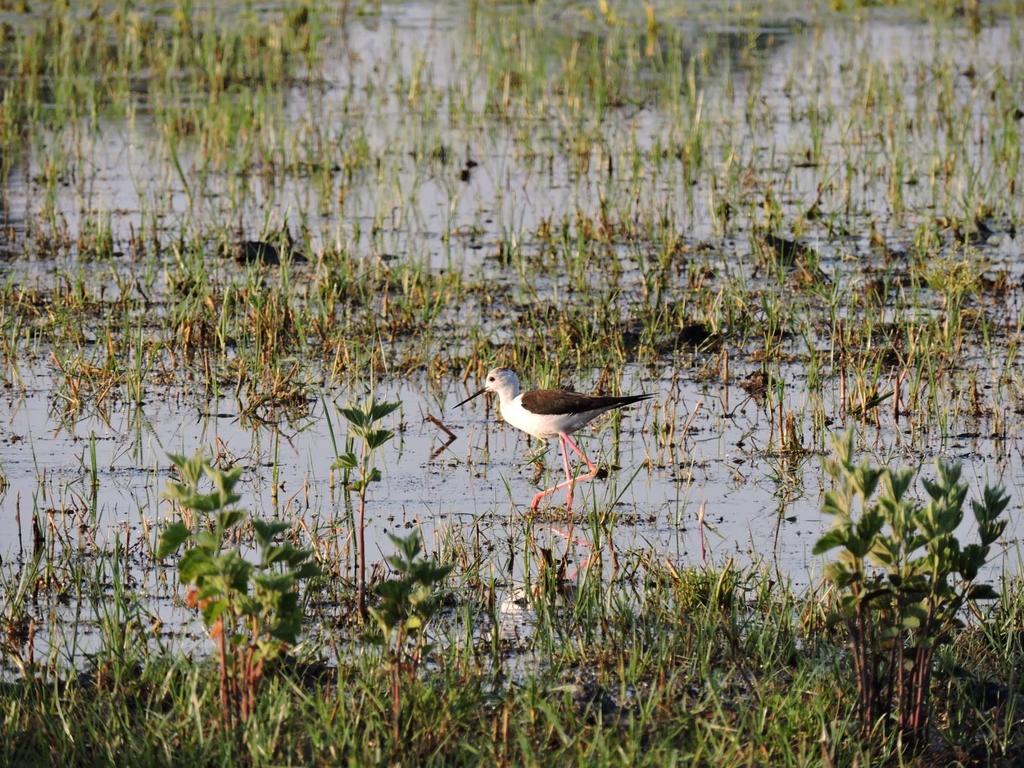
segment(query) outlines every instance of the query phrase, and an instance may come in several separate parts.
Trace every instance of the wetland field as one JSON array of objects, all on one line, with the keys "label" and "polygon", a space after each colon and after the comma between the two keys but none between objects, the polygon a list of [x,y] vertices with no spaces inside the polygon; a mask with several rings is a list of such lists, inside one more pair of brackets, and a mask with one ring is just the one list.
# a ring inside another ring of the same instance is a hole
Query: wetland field
[{"label": "wetland field", "polygon": [[[624,1],[0,0],[0,765],[403,765],[1012,766],[1024,764],[1024,359],[1024,4],[1019,0]],[[599,477],[530,507],[532,496],[563,478],[557,440],[538,441],[502,422],[494,399],[472,396],[495,365],[514,369],[525,387],[651,397],[584,426],[574,437],[600,468]]]}]

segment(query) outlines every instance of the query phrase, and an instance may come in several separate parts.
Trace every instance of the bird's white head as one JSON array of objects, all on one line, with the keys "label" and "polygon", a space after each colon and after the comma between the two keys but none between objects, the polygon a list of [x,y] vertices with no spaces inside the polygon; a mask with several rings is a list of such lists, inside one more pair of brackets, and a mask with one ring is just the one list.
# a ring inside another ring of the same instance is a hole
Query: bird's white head
[{"label": "bird's white head", "polygon": [[500,400],[505,403],[517,396],[520,391],[520,383],[515,372],[507,368],[495,368],[487,373],[484,387],[455,406],[458,407],[480,395],[488,392],[497,394]]},{"label": "bird's white head", "polygon": [[484,390],[488,392],[492,392],[498,395],[503,400],[511,399],[518,395],[520,391],[520,383],[516,373],[512,370],[508,368],[495,368],[488,372],[485,383]]}]

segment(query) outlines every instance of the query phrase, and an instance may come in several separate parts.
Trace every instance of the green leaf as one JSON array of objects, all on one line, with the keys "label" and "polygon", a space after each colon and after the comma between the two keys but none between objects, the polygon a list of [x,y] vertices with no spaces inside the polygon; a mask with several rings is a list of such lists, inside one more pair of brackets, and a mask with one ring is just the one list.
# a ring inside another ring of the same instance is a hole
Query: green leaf
[{"label": "green leaf", "polygon": [[393,535],[389,533],[388,537],[391,541],[398,549],[401,555],[405,560],[410,562],[416,558],[419,554],[421,549],[421,543],[419,534],[415,532],[404,537]]},{"label": "green leaf", "polygon": [[355,427],[360,428],[364,428],[369,426],[368,416],[362,410],[351,407],[340,407],[339,410],[346,420]]},{"label": "green leaf", "polygon": [[294,549],[289,543],[282,545],[272,545],[264,549],[262,553],[262,565],[267,566],[284,561],[287,562]]},{"label": "green leaf", "polygon": [[856,471],[853,476],[855,485],[865,499],[870,498],[874,493],[875,489],[882,474],[883,470],[872,468],[865,462],[858,466]]},{"label": "green leaf", "polygon": [[193,548],[186,552],[179,563],[179,578],[183,583],[194,584],[203,577],[216,571],[211,555],[207,550],[200,548]]},{"label": "green leaf", "polygon": [[297,567],[294,573],[296,580],[305,580],[319,577],[323,575],[321,568],[316,564],[312,562],[305,562]]},{"label": "green leaf", "polygon": [[844,518],[849,518],[848,500],[845,497],[834,491],[828,491],[825,495],[825,499],[822,508],[823,513]]},{"label": "green leaf", "polygon": [[825,578],[836,583],[841,588],[845,588],[855,579],[856,575],[847,564],[840,561],[827,563],[823,571]]},{"label": "green leaf", "polygon": [[228,587],[244,596],[248,591],[249,578],[252,571],[252,564],[245,560],[236,550],[230,550],[216,558],[215,563],[218,570],[223,576]]},{"label": "green leaf", "polygon": [[337,457],[332,465],[332,468],[337,469],[354,469],[357,465],[357,459],[353,452],[348,452]]},{"label": "green leaf", "polygon": [[395,579],[391,579],[380,583],[375,587],[374,591],[382,598],[386,601],[397,603],[404,601],[411,592],[411,586],[403,581]]},{"label": "green leaf", "polygon": [[994,600],[1000,597],[999,593],[989,584],[976,584],[971,587],[968,593],[967,598],[971,600]]},{"label": "green leaf", "polygon": [[854,527],[855,534],[851,536],[847,546],[856,557],[864,557],[874,545],[876,537],[883,527],[884,521],[883,516],[876,507],[864,511]]},{"label": "green leaf", "polygon": [[227,610],[228,606],[227,600],[221,599],[216,600],[209,600],[205,602],[202,609],[202,613],[204,622],[208,627],[213,625],[220,616]]},{"label": "green leaf", "polygon": [[394,434],[391,430],[373,430],[366,433],[365,440],[368,448],[372,450],[378,448],[388,442]]},{"label": "green leaf", "polygon": [[270,521],[254,518],[252,523],[257,542],[261,548],[266,548],[276,536],[286,531],[290,528],[290,524],[280,521]]},{"label": "green leaf", "polygon": [[162,533],[157,550],[156,555],[157,559],[162,559],[177,551],[181,545],[191,534],[190,529],[181,522],[176,522],[167,526]]},{"label": "green leaf", "polygon": [[985,486],[981,503],[973,501],[972,506],[975,516],[979,523],[984,523],[993,521],[1000,516],[1009,504],[1010,498],[1001,487]]},{"label": "green leaf", "polygon": [[988,521],[978,524],[979,534],[983,544],[986,548],[999,539],[1006,527],[1008,521],[1003,520],[997,521]]},{"label": "green leaf", "polygon": [[210,531],[201,531],[196,534],[195,539],[196,543],[199,548],[214,552],[219,548],[221,542],[220,538],[216,536]]},{"label": "green leaf", "polygon": [[812,551],[813,555],[819,555],[845,544],[847,539],[847,531],[833,528],[821,536],[815,544]]},{"label": "green leaf", "polygon": [[255,576],[253,580],[256,585],[261,589],[273,592],[283,593],[290,592],[294,587],[294,579],[293,575],[289,573],[279,574],[273,574],[263,573]]},{"label": "green leaf", "polygon": [[950,489],[958,483],[962,472],[962,466],[958,463],[948,462],[940,458],[937,462],[937,470],[940,478],[941,484]]},{"label": "green leaf", "polygon": [[218,523],[222,528],[226,530],[240,523],[246,516],[245,511],[235,509],[233,510],[227,510],[223,511],[218,514]]},{"label": "green leaf", "polygon": [[370,411],[370,419],[375,422],[383,418],[398,409],[401,405],[401,401],[392,402],[376,403],[372,404]]}]

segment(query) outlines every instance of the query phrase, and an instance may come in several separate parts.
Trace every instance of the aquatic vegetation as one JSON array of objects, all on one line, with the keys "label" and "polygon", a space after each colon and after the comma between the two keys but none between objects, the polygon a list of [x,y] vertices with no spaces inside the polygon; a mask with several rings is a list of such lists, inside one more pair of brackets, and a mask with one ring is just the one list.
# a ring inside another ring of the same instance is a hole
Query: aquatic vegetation
[{"label": "aquatic vegetation", "polygon": [[825,575],[839,590],[839,617],[848,627],[863,735],[866,739],[894,728],[908,747],[919,748],[926,740],[930,714],[931,688],[935,654],[962,624],[963,609],[969,601],[992,600],[999,596],[992,586],[975,581],[1007,523],[1001,518],[1010,500],[1001,488],[985,487],[981,500],[970,503],[977,525],[979,543],[961,544],[956,534],[963,521],[968,485],[960,481],[961,466],[939,461],[935,481],[922,480],[930,501],[921,505],[907,494],[916,473],[910,469],[889,469],[854,463],[853,434],[833,440],[835,457],[827,462],[826,470],[838,486],[826,494],[823,511],[833,517],[833,526],[815,545],[816,554],[839,550],[838,558],[826,566]]},{"label": "aquatic vegetation", "polygon": [[440,588],[453,566],[421,557],[420,533],[416,532],[404,538],[392,536],[391,540],[396,548],[396,554],[387,559],[394,570],[394,576],[376,585],[374,591],[380,601],[378,605],[369,609],[377,631],[367,635],[370,640],[383,646],[391,676],[392,720],[392,735],[396,744],[401,741],[401,688],[403,679],[415,679],[421,662],[433,647],[426,641],[428,626],[440,607],[445,592]]},{"label": "aquatic vegetation", "polygon": [[[366,597],[366,542],[365,538],[367,493],[371,484],[380,480],[382,476],[379,468],[372,464],[374,454],[393,437],[394,431],[379,427],[378,423],[401,406],[400,402],[377,402],[369,396],[360,407],[347,407],[338,409],[348,422],[350,433],[358,440],[360,447],[358,455],[351,449],[336,458],[332,468],[346,470],[345,488],[357,494],[358,500],[357,516],[354,524],[357,550],[356,580],[358,609],[363,620],[368,617]],[[355,477],[349,479],[348,471],[354,471]]]},{"label": "aquatic vegetation", "polygon": [[[292,527],[289,523],[249,518],[244,510],[233,507],[241,498],[234,490],[241,473],[240,469],[222,470],[211,466],[200,453],[189,459],[181,456],[170,457],[182,476],[182,482],[169,484],[167,495],[190,520],[171,523],[162,531],[156,557],[165,558],[186,546],[178,564],[179,580],[192,587],[185,602],[198,609],[216,647],[220,674],[221,722],[226,731],[246,722],[256,709],[259,690],[269,665],[296,643],[304,622],[299,587],[321,573],[311,558],[311,552],[277,539]],[[259,555],[256,563],[248,561],[238,546],[229,546],[241,525],[250,523]],[[206,479],[213,485],[213,491],[204,493],[199,484]]]}]

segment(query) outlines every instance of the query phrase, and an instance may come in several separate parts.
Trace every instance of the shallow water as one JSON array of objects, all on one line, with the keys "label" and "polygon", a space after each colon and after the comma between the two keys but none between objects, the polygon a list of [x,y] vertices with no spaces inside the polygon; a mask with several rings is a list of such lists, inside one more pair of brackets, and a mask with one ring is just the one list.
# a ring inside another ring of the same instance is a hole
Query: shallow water
[{"label": "shallow water", "polygon": [[[168,455],[204,447],[245,468],[242,505],[260,516],[304,519],[311,526],[345,519],[345,496],[330,478],[334,450],[323,402],[310,402],[306,415],[281,426],[245,424],[237,401],[226,397],[199,407],[184,398],[151,398],[140,410],[130,407],[68,423],[55,416],[45,386],[23,397],[9,398],[0,457],[9,485],[3,500],[7,522],[0,533],[0,548],[6,560],[31,550],[33,508],[53,526],[66,545],[86,537],[104,548],[104,532],[129,530],[131,539],[151,536],[170,511],[161,495],[171,475]],[[739,388],[706,388],[684,380],[652,379],[633,368],[626,390],[655,393],[652,402],[627,409],[617,425],[608,416],[582,432],[581,446],[602,466],[615,467],[608,477],[579,487],[574,507],[583,518],[594,508],[615,510],[615,548],[620,552],[653,551],[678,566],[698,564],[702,559],[697,509],[704,505],[706,556],[714,561],[768,562],[799,584],[806,584],[818,571],[810,547],[828,524],[819,513],[824,481],[820,454],[786,455],[772,449],[771,424],[758,404]],[[499,552],[520,548],[530,499],[537,489],[556,482],[561,471],[556,445],[541,454],[545,469],[540,476],[529,461],[542,446],[502,422],[482,399],[456,411],[450,408],[465,392],[458,384],[441,393],[416,379],[380,385],[378,399],[402,401],[395,424],[398,436],[379,453],[383,481],[371,487],[368,535],[371,551],[389,552],[386,536],[419,526],[429,538],[438,527],[458,526],[466,537],[476,531]],[[940,456],[962,462],[971,485],[1006,483],[1018,507],[1022,459],[1019,432],[992,440],[971,431],[943,438],[920,431],[890,434],[867,427],[867,451],[881,460],[910,463]],[[676,420],[689,425],[688,434],[672,445],[660,447],[652,425],[664,422],[666,405],[677,407]],[[324,393],[330,418],[341,442],[345,424],[335,406],[349,401],[336,393]],[[564,494],[553,498],[557,522],[540,518],[534,528],[564,528]],[[440,416],[458,437],[451,443],[425,416]],[[96,452],[96,491],[93,497],[91,444]],[[1021,534],[1016,524],[1006,534],[1011,541]]]},{"label": "shallow water", "polygon": [[[715,175],[688,176],[679,159],[654,167],[605,171],[606,158],[630,146],[678,145],[695,115],[666,113],[652,106],[649,93],[630,94],[587,128],[595,141],[577,154],[550,125],[576,119],[539,105],[535,114],[470,122],[442,117],[461,99],[477,110],[495,96],[470,51],[488,42],[485,31],[468,29],[460,7],[401,3],[332,31],[315,84],[294,83],[281,96],[282,110],[269,109],[280,165],[298,167],[323,141],[337,147],[334,159],[362,140],[387,171],[359,168],[343,201],[336,171],[321,188],[312,168],[262,177],[258,167],[239,174],[204,167],[196,141],[178,148],[185,179],[175,171],[151,105],[141,103],[131,120],[102,119],[35,138],[26,162],[15,167],[5,190],[5,219],[25,253],[0,263],[0,280],[45,291],[75,279],[113,288],[116,276],[156,267],[121,256],[102,263],[78,261],[74,246],[56,257],[31,249],[33,232],[52,220],[73,235],[93,216],[108,216],[118,252],[127,253],[130,235],[151,227],[167,236],[233,228],[254,239],[284,222],[307,221],[312,252],[339,241],[363,255],[420,261],[429,268],[483,277],[504,291],[493,306],[471,297],[438,313],[453,337],[425,342],[435,358],[469,344],[459,328],[475,327],[499,343],[513,344],[523,330],[517,306],[555,306],[571,291],[608,288],[602,270],[517,276],[494,253],[510,240],[528,254],[542,250],[532,232],[573,212],[599,219],[601,200],[636,193],[628,203],[638,221],[666,219],[718,281],[773,282],[753,261],[749,227],[723,234],[714,222]],[[66,417],[46,350],[35,347],[6,379],[0,407],[0,467],[8,485],[0,497],[0,561],[12,581],[35,549],[105,555],[126,542],[135,577],[168,630],[188,619],[171,601],[165,573],[147,568],[148,546],[170,509],[160,496],[170,476],[167,454],[206,448],[245,468],[242,505],[259,515],[301,520],[314,539],[330,540],[349,559],[346,498],[331,478],[330,416],[339,442],[345,429],[334,407],[362,397],[361,389],[332,387],[277,424],[254,422],[232,395],[212,400],[186,386],[149,383],[141,408],[122,400]],[[888,214],[890,192],[870,156],[823,179],[807,153],[817,140],[824,158],[857,140],[856,109],[842,85],[861,73],[906,69],[908,99],[939,57],[963,61],[950,97],[967,100],[984,120],[984,100],[970,97],[997,68],[1013,69],[1020,30],[1006,19],[976,33],[881,15],[856,23],[842,17],[813,27],[785,14],[752,30],[705,10],[677,20],[685,63],[707,37],[720,72],[732,72],[731,93],[712,75],[700,82],[706,153],[717,167],[756,168],[772,176],[783,214],[796,217],[816,199],[826,211],[852,186],[855,205],[841,217],[847,236],[825,236],[826,223],[809,224],[803,240],[819,248],[821,269],[834,281],[857,280],[865,265],[881,261],[868,236],[875,225],[895,252],[908,247],[917,225],[940,215],[929,195],[929,145],[905,159],[904,214]],[[708,383],[701,371],[715,363],[714,350],[680,351],[651,366],[627,365],[622,391],[653,393],[655,399],[584,431],[583,448],[611,473],[577,492],[579,520],[590,510],[611,511],[614,548],[622,562],[650,555],[678,566],[729,562],[765,564],[800,586],[814,583],[821,570],[810,549],[828,523],[819,512],[825,482],[818,452],[779,454],[770,415],[738,385],[759,368],[757,338],[733,351],[731,381]],[[419,527],[433,547],[446,537],[479,543],[503,582],[520,582],[527,529],[544,545],[563,548],[564,514],[526,516],[532,494],[558,479],[559,459],[548,449],[540,475],[529,460],[539,447],[498,420],[482,400],[451,410],[475,384],[418,374],[384,377],[376,397],[401,400],[396,437],[379,455],[384,477],[370,491],[368,542],[376,563],[391,550],[386,535]],[[919,465],[941,456],[961,461],[972,488],[1003,482],[1012,498],[1005,557],[992,561],[989,574],[1019,571],[1024,453],[1017,403],[1004,401],[996,382],[1005,429],[957,405],[941,430],[933,421],[861,424],[864,451],[880,460]],[[786,338],[784,409],[796,412],[803,446],[821,446],[809,419],[808,372],[794,353],[820,341],[811,329],[807,339]],[[991,272],[1005,271],[1019,288],[1021,237],[1004,228],[976,246]],[[621,243],[619,298],[626,316],[642,292],[647,247]],[[1020,373],[1003,340],[993,349],[958,349],[959,363],[995,380],[1005,362],[1011,378]],[[1019,289],[982,309],[1011,330],[1021,311]],[[571,16],[562,33],[583,47],[603,42],[592,25]],[[968,145],[980,184],[997,172],[980,139]],[[403,104],[395,87],[416,70],[424,86],[417,107]],[[822,388],[828,429],[841,429],[836,381]],[[66,179],[49,198],[40,179],[51,159],[60,157]],[[575,359],[576,379],[559,383],[590,391],[599,376]],[[816,140],[804,110],[835,110]],[[993,216],[1001,221],[1022,217],[1020,195]],[[210,272],[224,278],[240,268],[211,254]],[[458,435],[449,446],[426,415],[441,417]],[[940,311],[935,295],[924,294],[918,310],[922,316]],[[756,131],[742,116],[748,107],[759,114]],[[323,361],[306,361],[321,382]],[[958,141],[953,125],[936,140]],[[766,96],[749,105],[751,87]],[[747,66],[760,61],[755,84]],[[581,542],[572,561],[588,556]]]}]

